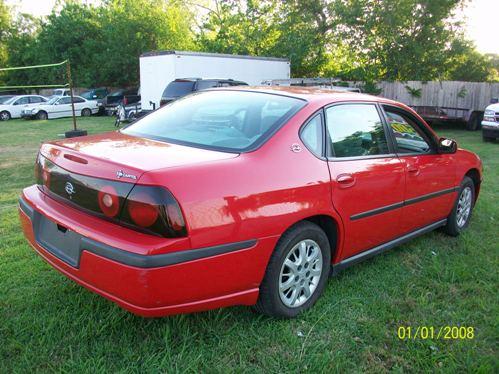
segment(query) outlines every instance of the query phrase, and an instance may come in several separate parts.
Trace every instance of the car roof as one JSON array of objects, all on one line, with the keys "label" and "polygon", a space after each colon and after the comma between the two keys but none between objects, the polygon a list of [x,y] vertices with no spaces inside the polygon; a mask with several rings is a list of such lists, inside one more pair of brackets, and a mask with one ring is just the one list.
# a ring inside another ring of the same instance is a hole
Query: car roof
[{"label": "car roof", "polygon": [[266,93],[279,95],[293,97],[311,102],[318,102],[322,103],[327,102],[354,101],[369,102],[376,102],[406,107],[405,105],[385,98],[351,91],[321,88],[294,86],[232,86],[234,87],[213,88],[209,90],[245,91]]}]

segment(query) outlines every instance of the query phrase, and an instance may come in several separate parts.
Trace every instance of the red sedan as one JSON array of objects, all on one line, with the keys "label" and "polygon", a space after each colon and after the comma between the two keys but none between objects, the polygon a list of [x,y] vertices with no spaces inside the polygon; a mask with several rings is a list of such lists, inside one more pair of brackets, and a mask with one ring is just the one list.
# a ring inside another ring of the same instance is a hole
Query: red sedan
[{"label": "red sedan", "polygon": [[36,161],[37,184],[24,190],[20,199],[20,216],[25,235],[32,246],[48,263],[71,279],[134,313],[145,316],[157,316],[205,310],[233,305],[256,305],[257,310],[272,316],[293,317],[314,304],[323,291],[329,275],[439,227],[454,237],[467,227],[480,189],[482,171],[481,160],[473,153],[458,148],[453,140],[438,137],[413,110],[399,103],[362,94],[298,88],[256,88],[240,87],[199,92],[174,102],[117,132],[51,142],[42,145]]}]

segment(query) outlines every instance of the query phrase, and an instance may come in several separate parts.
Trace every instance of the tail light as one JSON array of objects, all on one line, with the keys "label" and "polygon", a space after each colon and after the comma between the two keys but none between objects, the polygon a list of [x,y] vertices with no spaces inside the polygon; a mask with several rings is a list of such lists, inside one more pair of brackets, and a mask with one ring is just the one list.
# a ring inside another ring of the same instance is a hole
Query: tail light
[{"label": "tail light", "polygon": [[114,187],[109,185],[105,185],[97,194],[98,199],[98,203],[100,208],[104,215],[110,218],[113,218],[117,216],[119,212],[120,204],[118,193]]},{"label": "tail light", "polygon": [[170,192],[164,188],[157,186],[144,186],[92,177],[74,173],[63,169],[39,154],[35,167],[35,174],[38,186],[45,193],[56,199],[92,214],[124,226],[143,232],[168,238],[187,236],[187,231],[183,215],[178,203]]},{"label": "tail light", "polygon": [[180,208],[177,202],[171,193],[167,190],[160,187],[142,186],[136,185],[132,190],[126,200],[124,208],[121,217],[121,222],[138,228],[142,231],[158,234],[165,237],[177,237],[186,236],[187,233],[184,219]]},{"label": "tail light", "polygon": [[[50,183],[51,175],[50,166],[47,162],[42,162],[42,156],[38,155],[35,166],[35,177],[38,185],[46,187],[47,189],[50,187]],[[43,160],[45,160],[44,157]]]}]

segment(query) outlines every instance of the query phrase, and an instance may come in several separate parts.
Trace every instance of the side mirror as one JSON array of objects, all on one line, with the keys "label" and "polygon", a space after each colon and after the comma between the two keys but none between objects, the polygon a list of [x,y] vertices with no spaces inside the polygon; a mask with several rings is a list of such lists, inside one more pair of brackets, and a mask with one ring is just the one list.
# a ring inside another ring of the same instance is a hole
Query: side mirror
[{"label": "side mirror", "polygon": [[451,154],[456,153],[457,149],[457,144],[454,140],[446,138],[440,138],[438,144],[438,153],[443,154]]}]

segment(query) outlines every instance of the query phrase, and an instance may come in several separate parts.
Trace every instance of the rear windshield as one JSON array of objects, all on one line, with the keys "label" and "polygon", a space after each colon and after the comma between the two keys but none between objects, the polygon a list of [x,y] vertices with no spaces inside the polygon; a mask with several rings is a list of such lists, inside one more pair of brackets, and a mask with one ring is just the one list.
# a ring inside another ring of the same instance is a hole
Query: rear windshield
[{"label": "rear windshield", "polygon": [[262,143],[287,120],[306,104],[304,100],[278,95],[255,92],[223,90],[225,91],[204,91],[195,93],[174,102],[152,113],[121,131],[127,134],[204,148],[241,152],[250,150]]},{"label": "rear windshield", "polygon": [[185,96],[193,91],[195,82],[189,81],[173,81],[167,86],[162,95],[163,98],[173,98]]}]

